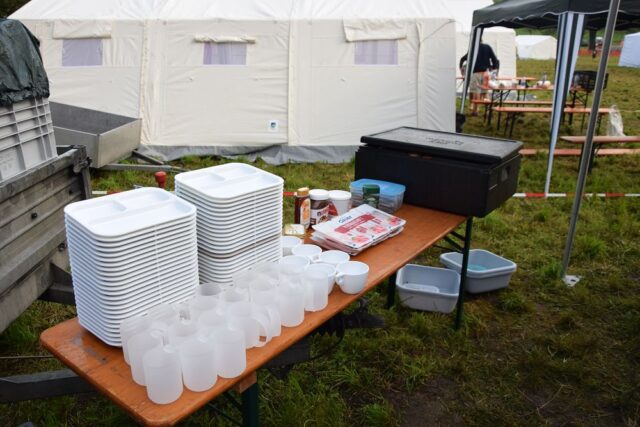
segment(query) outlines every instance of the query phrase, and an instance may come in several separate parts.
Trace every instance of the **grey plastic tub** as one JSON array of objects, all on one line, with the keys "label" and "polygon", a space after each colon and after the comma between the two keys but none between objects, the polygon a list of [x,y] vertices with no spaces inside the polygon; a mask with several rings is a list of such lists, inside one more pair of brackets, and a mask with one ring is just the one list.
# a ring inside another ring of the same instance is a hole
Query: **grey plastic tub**
[{"label": "grey plastic tub", "polygon": [[[485,250],[480,249],[470,250],[467,272],[466,291],[470,293],[481,293],[506,288],[512,275],[516,270],[518,266],[514,262]],[[460,273],[462,262],[462,253],[451,252],[440,255],[440,262],[448,268]]]},{"label": "grey plastic tub", "polygon": [[460,275],[453,270],[433,267],[408,264],[399,270],[396,279],[396,284],[400,300],[402,304],[413,309],[446,313],[452,312],[455,307],[459,295],[460,279]]}]

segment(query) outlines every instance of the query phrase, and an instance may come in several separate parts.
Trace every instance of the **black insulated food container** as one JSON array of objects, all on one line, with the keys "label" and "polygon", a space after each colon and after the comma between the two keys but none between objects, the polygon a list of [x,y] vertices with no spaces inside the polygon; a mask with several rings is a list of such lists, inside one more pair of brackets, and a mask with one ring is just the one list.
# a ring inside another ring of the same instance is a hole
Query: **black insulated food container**
[{"label": "black insulated food container", "polygon": [[357,150],[355,162],[355,179],[367,178],[395,182],[406,186],[404,197],[405,203],[468,216],[483,217],[498,207],[515,193],[519,174],[521,142],[516,141],[406,127],[403,127],[360,138],[364,145]]}]

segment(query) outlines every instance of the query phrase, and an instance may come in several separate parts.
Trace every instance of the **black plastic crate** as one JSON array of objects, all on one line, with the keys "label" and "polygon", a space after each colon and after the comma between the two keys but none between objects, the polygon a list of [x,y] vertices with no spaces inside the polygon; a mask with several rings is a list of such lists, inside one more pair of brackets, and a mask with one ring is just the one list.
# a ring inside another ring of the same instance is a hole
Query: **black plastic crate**
[{"label": "black plastic crate", "polygon": [[498,207],[515,193],[520,164],[519,150],[522,146],[521,142],[411,128],[401,128],[361,138],[366,145],[360,147],[356,154],[355,179],[368,178],[395,182],[407,186],[403,202],[467,216],[483,217]]},{"label": "black plastic crate", "polygon": [[[597,76],[597,71],[587,70],[579,70],[574,72],[573,86],[581,88],[589,93],[595,89],[595,85]],[[603,89],[606,89],[608,81],[609,74],[606,72]]]}]

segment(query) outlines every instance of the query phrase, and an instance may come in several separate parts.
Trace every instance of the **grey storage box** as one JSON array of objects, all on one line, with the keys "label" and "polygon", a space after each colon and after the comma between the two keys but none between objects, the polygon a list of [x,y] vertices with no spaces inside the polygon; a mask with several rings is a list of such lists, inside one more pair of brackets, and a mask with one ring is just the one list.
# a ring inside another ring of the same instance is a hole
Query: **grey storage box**
[{"label": "grey storage box", "polygon": [[56,144],[53,132],[52,120],[48,100],[44,98],[35,98],[18,102],[8,106],[0,106],[0,182],[9,179],[56,157]]},{"label": "grey storage box", "polygon": [[460,279],[460,275],[453,270],[433,267],[408,264],[399,270],[396,279],[396,285],[401,303],[411,308],[424,311],[431,311],[444,313],[448,313],[452,312],[456,305],[459,295]]},{"label": "grey storage box", "polygon": [[[465,290],[470,293],[482,293],[504,288],[508,286],[511,277],[518,267],[514,262],[485,250],[479,249],[469,251],[469,260],[467,270],[467,277]],[[462,262],[462,253],[451,252],[440,255],[440,262],[448,268],[460,273]]]},{"label": "grey storage box", "polygon": [[134,118],[53,102],[50,105],[57,145],[82,145],[86,147],[88,156],[92,159],[91,167],[98,168],[125,158],[129,157],[132,151],[140,145],[141,120]]}]

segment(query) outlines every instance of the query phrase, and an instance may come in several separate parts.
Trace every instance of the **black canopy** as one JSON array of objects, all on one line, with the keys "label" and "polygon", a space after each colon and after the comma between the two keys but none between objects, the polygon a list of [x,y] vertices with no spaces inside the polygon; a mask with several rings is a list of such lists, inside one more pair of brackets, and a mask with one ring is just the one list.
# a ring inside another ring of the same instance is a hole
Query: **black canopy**
[{"label": "black canopy", "polygon": [[17,102],[38,97],[49,97],[49,84],[39,51],[39,43],[35,36],[24,27],[20,21],[0,19],[0,105],[10,105]]},{"label": "black canopy", "polygon": [[[610,0],[506,0],[475,11],[473,17],[473,27],[484,27],[501,26],[513,28],[529,27],[534,28],[556,28],[558,24],[558,16],[563,13],[572,12],[585,14],[585,30],[597,30],[605,27]],[[640,0],[621,0],[616,29],[622,29],[640,27]]]}]

